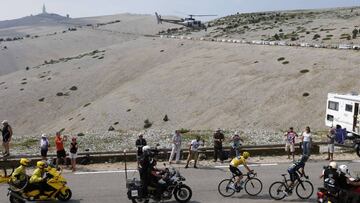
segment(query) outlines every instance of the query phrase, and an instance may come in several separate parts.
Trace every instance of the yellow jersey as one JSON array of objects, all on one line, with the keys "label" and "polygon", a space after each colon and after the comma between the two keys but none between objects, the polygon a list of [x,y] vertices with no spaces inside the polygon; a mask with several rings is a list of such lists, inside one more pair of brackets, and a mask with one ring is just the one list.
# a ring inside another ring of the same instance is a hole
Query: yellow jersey
[{"label": "yellow jersey", "polygon": [[240,158],[237,157],[233,158],[231,162],[230,161],[230,165],[237,168],[238,166],[242,165],[246,165],[246,159],[241,156],[240,157]]},{"label": "yellow jersey", "polygon": [[36,169],[35,169],[31,177],[29,182],[32,184],[33,183],[38,183],[42,181],[43,180],[43,176],[45,172],[45,170],[43,169],[38,168]]},{"label": "yellow jersey", "polygon": [[19,166],[19,167],[15,169],[16,170],[12,173],[11,177],[13,182],[17,181],[15,180],[24,181],[26,178],[26,167],[22,165]]}]

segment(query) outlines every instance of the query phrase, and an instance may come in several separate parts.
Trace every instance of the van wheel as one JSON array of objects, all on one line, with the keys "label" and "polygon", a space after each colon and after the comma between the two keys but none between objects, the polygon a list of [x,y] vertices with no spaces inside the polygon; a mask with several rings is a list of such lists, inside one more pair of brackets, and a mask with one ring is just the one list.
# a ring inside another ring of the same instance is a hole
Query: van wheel
[{"label": "van wheel", "polygon": [[356,149],[356,152],[359,157],[360,157],[360,145],[358,145]]}]

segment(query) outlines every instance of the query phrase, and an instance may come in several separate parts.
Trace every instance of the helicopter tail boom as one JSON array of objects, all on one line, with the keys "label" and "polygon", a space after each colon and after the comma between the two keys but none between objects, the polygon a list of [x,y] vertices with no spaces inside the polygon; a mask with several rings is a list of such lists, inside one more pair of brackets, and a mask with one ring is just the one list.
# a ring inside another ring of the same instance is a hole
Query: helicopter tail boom
[{"label": "helicopter tail boom", "polygon": [[158,24],[162,24],[162,20],[160,14],[159,16],[157,12],[155,12],[156,18],[157,18],[157,22]]}]

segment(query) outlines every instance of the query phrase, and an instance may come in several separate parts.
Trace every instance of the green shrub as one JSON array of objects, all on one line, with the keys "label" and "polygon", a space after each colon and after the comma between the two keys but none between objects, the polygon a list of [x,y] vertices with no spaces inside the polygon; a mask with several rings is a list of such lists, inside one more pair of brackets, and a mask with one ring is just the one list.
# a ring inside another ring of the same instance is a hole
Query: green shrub
[{"label": "green shrub", "polygon": [[190,132],[190,129],[181,128],[179,131],[180,133],[184,134]]},{"label": "green shrub", "polygon": [[144,128],[146,129],[151,127],[152,125],[152,123],[148,120],[150,119],[146,119],[145,121],[144,119]]},{"label": "green shrub", "polygon": [[310,71],[308,69],[304,69],[299,72],[301,73],[306,73]]},{"label": "green shrub", "polygon": [[313,37],[313,40],[315,40],[321,37],[319,34],[315,34]]}]

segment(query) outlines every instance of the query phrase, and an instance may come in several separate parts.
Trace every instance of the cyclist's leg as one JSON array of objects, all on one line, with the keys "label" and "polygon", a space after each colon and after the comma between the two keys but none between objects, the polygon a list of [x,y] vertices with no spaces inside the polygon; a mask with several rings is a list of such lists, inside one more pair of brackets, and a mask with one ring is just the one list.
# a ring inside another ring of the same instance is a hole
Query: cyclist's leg
[{"label": "cyclist's leg", "polygon": [[239,185],[240,180],[240,176],[242,176],[242,175],[241,171],[237,168],[231,165],[230,166],[230,170],[235,177],[235,185]]},{"label": "cyclist's leg", "polygon": [[291,182],[289,186],[289,189],[292,190],[296,181],[297,181],[299,177],[297,173],[295,172],[291,173],[289,172]]}]

